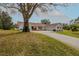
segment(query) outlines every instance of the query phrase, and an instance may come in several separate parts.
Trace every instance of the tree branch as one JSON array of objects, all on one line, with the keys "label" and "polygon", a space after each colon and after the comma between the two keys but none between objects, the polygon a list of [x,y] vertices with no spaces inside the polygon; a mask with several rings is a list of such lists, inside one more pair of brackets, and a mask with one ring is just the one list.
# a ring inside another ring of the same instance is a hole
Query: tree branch
[{"label": "tree branch", "polygon": [[29,18],[30,18],[36,8],[37,8],[38,4],[37,2],[33,7],[31,11],[30,10]]}]

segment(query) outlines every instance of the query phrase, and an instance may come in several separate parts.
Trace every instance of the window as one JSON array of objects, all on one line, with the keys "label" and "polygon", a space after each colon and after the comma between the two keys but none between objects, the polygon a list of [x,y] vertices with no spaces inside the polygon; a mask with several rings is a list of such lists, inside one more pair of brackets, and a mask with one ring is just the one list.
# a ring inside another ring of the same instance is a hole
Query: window
[{"label": "window", "polygon": [[59,27],[56,28],[59,29]]}]

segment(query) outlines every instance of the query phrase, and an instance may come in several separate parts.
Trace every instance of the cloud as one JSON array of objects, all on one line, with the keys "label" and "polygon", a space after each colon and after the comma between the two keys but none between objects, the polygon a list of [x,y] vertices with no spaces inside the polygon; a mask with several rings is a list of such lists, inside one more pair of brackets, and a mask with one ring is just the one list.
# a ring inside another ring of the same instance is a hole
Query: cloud
[{"label": "cloud", "polygon": [[63,14],[65,13],[58,11],[60,10],[54,10],[51,12],[49,12],[49,16],[56,17],[65,18],[69,18],[65,15]]},{"label": "cloud", "polygon": [[[38,9],[37,11],[39,16],[42,18],[51,18],[55,20],[55,22],[63,22],[61,23],[66,22],[67,24],[70,20],[70,18],[64,14],[65,13],[58,11],[60,10],[52,9],[54,10],[47,12],[49,13],[43,13]],[[52,21],[53,21],[53,20],[52,19]]]},{"label": "cloud", "polygon": [[52,11],[44,12],[46,13],[41,12],[39,8],[37,8],[35,12],[37,13],[35,14],[37,14],[41,17],[57,17],[64,18],[68,18],[68,17],[58,10],[54,9]]}]

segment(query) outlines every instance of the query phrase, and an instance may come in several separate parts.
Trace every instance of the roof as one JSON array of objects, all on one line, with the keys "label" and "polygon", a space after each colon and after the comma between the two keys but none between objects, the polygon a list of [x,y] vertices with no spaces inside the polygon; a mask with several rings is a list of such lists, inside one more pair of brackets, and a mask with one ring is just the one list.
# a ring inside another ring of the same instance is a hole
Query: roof
[{"label": "roof", "polygon": [[63,25],[59,23],[55,23],[53,24],[48,25],[46,26],[55,27],[59,25],[63,26]]},{"label": "roof", "polygon": [[46,24],[38,23],[29,23],[33,26],[46,26]]},{"label": "roof", "polygon": [[[29,23],[30,25],[35,26],[46,26],[46,24],[38,23]],[[25,24],[22,22],[17,22],[16,26],[19,26]]]}]

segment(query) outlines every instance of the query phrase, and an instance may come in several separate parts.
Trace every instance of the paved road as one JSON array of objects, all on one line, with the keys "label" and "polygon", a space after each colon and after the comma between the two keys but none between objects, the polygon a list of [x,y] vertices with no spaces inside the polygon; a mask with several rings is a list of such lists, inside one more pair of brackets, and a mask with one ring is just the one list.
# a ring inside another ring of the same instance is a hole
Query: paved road
[{"label": "paved road", "polygon": [[73,47],[74,48],[78,49],[79,51],[79,38],[72,37],[65,35],[59,34],[54,32],[48,31],[32,31],[34,32],[43,34],[56,39],[57,40],[61,41],[61,42]]}]

